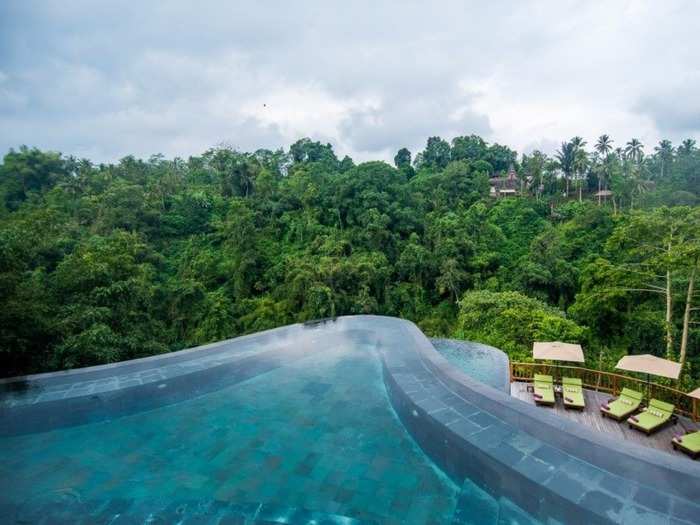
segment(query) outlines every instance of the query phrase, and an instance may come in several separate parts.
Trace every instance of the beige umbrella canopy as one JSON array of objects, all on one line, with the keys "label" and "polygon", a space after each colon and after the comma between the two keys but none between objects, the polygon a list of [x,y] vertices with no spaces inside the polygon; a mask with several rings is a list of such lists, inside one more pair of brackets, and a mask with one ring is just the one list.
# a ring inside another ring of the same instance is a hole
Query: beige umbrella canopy
[{"label": "beige umbrella canopy", "polygon": [[674,379],[678,379],[682,367],[679,363],[647,354],[641,355],[630,355],[622,357],[615,368],[619,369],[634,372],[649,374]]},{"label": "beige umbrella canopy", "polygon": [[584,363],[584,357],[581,345],[559,342],[534,342],[533,347],[533,359],[543,360],[566,361]]},{"label": "beige umbrella canopy", "polygon": [[698,388],[687,394],[688,396],[693,398],[693,420],[696,421],[698,420],[698,401],[696,401],[700,399],[700,388]]},{"label": "beige umbrella canopy", "polygon": [[665,377],[673,379],[678,379],[681,369],[681,365],[675,362],[648,354],[625,356],[620,359],[616,367],[618,369],[647,374],[647,397],[650,397],[650,375]]}]

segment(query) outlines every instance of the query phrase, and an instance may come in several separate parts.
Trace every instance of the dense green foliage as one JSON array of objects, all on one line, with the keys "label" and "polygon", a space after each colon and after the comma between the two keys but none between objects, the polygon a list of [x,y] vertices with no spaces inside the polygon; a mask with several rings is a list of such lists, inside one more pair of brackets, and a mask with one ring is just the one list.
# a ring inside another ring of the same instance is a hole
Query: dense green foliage
[{"label": "dense green foliage", "polygon": [[586,343],[586,330],[571,320],[566,318],[563,312],[536,299],[528,297],[518,292],[494,292],[481,290],[466,292],[459,304],[460,312],[458,319],[458,334],[461,339],[474,340],[490,344],[506,351],[513,360],[527,360],[531,354],[532,342],[557,340]]},{"label": "dense green foliage", "polygon": [[[285,151],[237,152],[221,147],[187,160],[153,157],[146,161],[128,157],[111,166],[26,148],[9,152],[0,166],[0,353],[4,375],[105,363],[172,350],[299,321],[346,314],[375,313],[413,319],[430,335],[458,335],[497,345],[520,359],[528,354],[533,338],[579,341],[606,366],[621,353],[647,351],[698,362],[700,333],[693,321],[698,302],[692,286],[698,263],[700,153],[691,140],[676,148],[663,144],[648,158],[633,144],[616,152],[602,137],[591,155],[580,138],[564,144],[556,159],[538,152],[518,158],[514,151],[473,136],[446,141],[434,136],[414,159],[405,147],[395,157],[396,168],[380,161],[355,165],[350,158],[338,159],[330,146],[303,138]],[[521,198],[491,199],[489,179],[513,166],[518,173]],[[616,192],[614,198],[602,203],[590,194],[606,187]]]}]

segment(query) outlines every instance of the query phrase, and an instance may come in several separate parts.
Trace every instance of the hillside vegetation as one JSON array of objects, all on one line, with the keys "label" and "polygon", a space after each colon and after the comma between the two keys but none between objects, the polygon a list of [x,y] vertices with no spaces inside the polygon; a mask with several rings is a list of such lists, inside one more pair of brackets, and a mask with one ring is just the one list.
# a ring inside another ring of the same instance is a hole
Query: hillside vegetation
[{"label": "hillside vegetation", "polygon": [[[589,152],[580,137],[563,144],[555,158],[537,152],[519,157],[510,149],[469,135],[448,142],[433,136],[415,158],[404,148],[397,153],[394,167],[381,161],[356,164],[349,158],[338,159],[330,146],[303,138],[286,151],[237,152],[221,146],[186,160],[156,156],[144,161],[129,156],[109,166],[24,147],[6,154],[0,168],[0,356],[4,376],[106,363],[174,350],[309,319],[369,312],[412,319],[429,335],[471,338],[500,346],[513,357],[526,358],[534,338],[583,342],[590,365],[610,368],[621,354],[648,352],[684,361],[687,385],[700,378],[700,300],[695,283],[700,253],[700,152],[690,139],[676,148],[665,140],[647,157],[636,140],[617,150],[604,135]],[[490,179],[513,168],[519,197],[490,197]],[[598,190],[612,190],[612,198],[593,197]]]}]

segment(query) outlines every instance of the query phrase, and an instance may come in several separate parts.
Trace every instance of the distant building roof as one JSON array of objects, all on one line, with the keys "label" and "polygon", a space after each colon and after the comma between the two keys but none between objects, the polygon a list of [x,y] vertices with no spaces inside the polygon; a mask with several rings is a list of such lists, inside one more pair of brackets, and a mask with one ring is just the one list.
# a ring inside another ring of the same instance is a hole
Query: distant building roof
[{"label": "distant building roof", "polygon": [[598,197],[607,196],[612,196],[613,194],[613,192],[609,190],[601,190],[594,194],[594,196]]},{"label": "distant building roof", "polygon": [[501,192],[507,189],[509,190],[513,190],[517,187],[519,183],[517,175],[513,165],[511,165],[506,173],[501,176],[497,176],[491,177],[489,181],[491,186],[495,186],[501,188]]}]

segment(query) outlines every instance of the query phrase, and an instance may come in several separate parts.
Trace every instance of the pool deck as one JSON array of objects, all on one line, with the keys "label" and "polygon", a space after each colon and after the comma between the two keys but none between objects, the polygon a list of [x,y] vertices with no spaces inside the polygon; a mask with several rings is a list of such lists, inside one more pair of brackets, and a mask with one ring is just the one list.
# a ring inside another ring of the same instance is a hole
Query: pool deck
[{"label": "pool deck", "polygon": [[[618,423],[612,419],[602,416],[599,409],[600,405],[608,401],[612,396],[608,393],[584,389],[586,408],[582,411],[563,408],[563,404],[558,397],[554,407],[539,406],[542,410],[551,411],[560,416],[588,426],[599,432],[608,433],[625,440],[633,441],[639,444],[674,454],[684,456],[682,452],[674,451],[670,441],[675,434],[683,434],[687,431],[700,430],[700,423],[695,423],[684,417],[679,417],[677,424],[668,426],[649,436],[628,427],[625,422]],[[511,396],[533,405],[535,404],[532,393],[527,391],[527,386],[531,383],[523,382],[512,382],[511,387]]]}]

